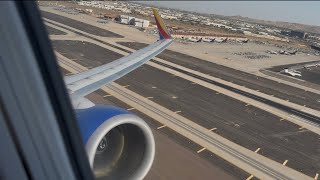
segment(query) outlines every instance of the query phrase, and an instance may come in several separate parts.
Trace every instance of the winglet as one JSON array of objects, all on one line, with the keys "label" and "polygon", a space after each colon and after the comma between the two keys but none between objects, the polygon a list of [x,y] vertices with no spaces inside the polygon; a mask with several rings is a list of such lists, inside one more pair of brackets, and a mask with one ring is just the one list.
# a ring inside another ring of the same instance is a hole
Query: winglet
[{"label": "winglet", "polygon": [[172,39],[171,35],[170,34],[162,20],[161,16],[159,14],[157,9],[155,8],[153,8],[153,11],[155,19],[159,33],[160,39]]}]

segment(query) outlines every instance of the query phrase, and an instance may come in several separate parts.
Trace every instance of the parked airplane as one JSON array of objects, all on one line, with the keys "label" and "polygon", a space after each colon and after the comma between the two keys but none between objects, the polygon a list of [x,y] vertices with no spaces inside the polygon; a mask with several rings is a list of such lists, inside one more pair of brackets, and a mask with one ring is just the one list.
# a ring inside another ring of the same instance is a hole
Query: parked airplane
[{"label": "parked airplane", "polygon": [[102,86],[118,79],[139,67],[160,53],[171,44],[173,40],[156,9],[153,10],[154,15],[159,32],[160,40],[152,44],[125,57],[119,59],[112,62],[86,71],[78,74],[66,77],[65,82],[70,93],[70,96],[78,118],[79,127],[85,143],[85,148],[87,152],[90,164],[92,167],[96,176],[109,177],[116,179],[143,179],[151,167],[154,158],[155,150],[155,145],[152,133],[147,124],[141,119],[135,115],[125,110],[116,107],[108,106],[97,106],[89,100],[84,97],[97,90]]},{"label": "parked airplane", "polygon": [[284,73],[288,74],[292,76],[297,76],[301,77],[301,75],[302,77],[301,72],[294,70],[284,69]]},{"label": "parked airplane", "polygon": [[290,55],[295,55],[297,52],[297,50],[291,52],[282,50],[281,51],[280,49],[279,54]]},{"label": "parked airplane", "polygon": [[193,42],[201,42],[202,40],[202,38],[198,39],[194,38],[189,38],[186,40]]},{"label": "parked airplane", "polygon": [[276,54],[277,56],[278,52],[274,51],[267,51],[267,53],[272,54]]},{"label": "parked airplane", "polygon": [[236,39],[236,42],[241,43],[248,43],[249,39],[243,39],[245,40],[241,39]]},{"label": "parked airplane", "polygon": [[227,39],[226,37],[225,39],[215,39],[215,41],[213,42],[222,43],[227,42],[228,37]]},{"label": "parked airplane", "polygon": [[205,42],[214,42],[215,40],[215,38],[211,39],[207,38],[202,38],[202,41]]}]

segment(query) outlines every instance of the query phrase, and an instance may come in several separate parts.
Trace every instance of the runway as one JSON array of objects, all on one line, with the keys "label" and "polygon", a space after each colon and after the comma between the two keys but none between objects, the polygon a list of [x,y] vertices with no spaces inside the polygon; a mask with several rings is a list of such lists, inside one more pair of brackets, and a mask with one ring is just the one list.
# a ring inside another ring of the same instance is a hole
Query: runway
[{"label": "runway", "polygon": [[[174,77],[167,73],[158,70],[145,64],[144,66],[127,75],[116,82],[137,93],[149,98],[163,106],[174,111],[181,111],[180,114],[200,125],[209,129],[213,128],[217,128],[214,132],[253,151],[260,147],[260,153],[269,158],[281,163],[287,159],[296,163],[286,165],[296,169],[298,169],[307,174],[313,175],[317,165],[318,160],[314,158],[318,155],[317,148],[318,144],[312,143],[317,141],[317,135],[305,130],[301,131],[298,126],[284,121],[280,121],[280,118],[251,106],[248,106],[227,96],[217,94],[206,88],[191,83],[178,77]],[[83,65],[90,64],[90,68],[106,63],[121,57],[121,55],[90,43],[84,43],[80,41],[75,41],[71,43],[68,41],[53,41],[53,45],[57,50],[70,59],[77,59],[76,62],[80,63],[85,61]],[[84,57],[91,57],[86,59]]]},{"label": "runway", "polygon": [[[306,93],[297,88],[292,87],[287,85],[274,82],[265,78],[259,77],[255,77],[246,73],[234,70],[232,70],[228,75],[224,75],[222,79],[228,80],[228,81],[236,83],[245,87],[249,87],[252,89],[256,88],[257,90],[262,92],[266,92],[274,97],[280,97],[281,99],[285,99],[301,105],[311,107],[319,111],[318,101],[314,99],[320,98],[320,95],[316,94],[310,92]],[[317,123],[319,120],[319,118],[309,113],[304,112],[299,110],[286,107],[279,103],[275,103],[265,98],[258,97],[244,92],[239,93],[245,95],[248,97],[265,102],[269,104],[279,108],[297,117]],[[212,68],[211,71],[216,69],[211,65],[217,65],[212,63],[207,63],[202,60],[198,60],[197,65],[201,62],[202,63],[206,63],[201,67],[208,67]],[[129,51],[122,48],[116,47],[109,43],[102,43],[109,46],[114,47],[123,51],[127,52]],[[104,42],[98,39],[81,33],[80,34],[86,37],[90,38],[99,42]],[[172,57],[177,57],[177,54],[182,55],[181,53],[174,52],[169,56]],[[225,69],[230,71],[232,69],[219,65],[218,69]],[[244,81],[243,79],[250,79],[255,81],[255,83]],[[188,62],[182,64],[187,67],[193,62]],[[240,79],[236,79],[235,77],[240,77],[244,74],[246,76]],[[139,46],[145,46],[140,43],[133,43]],[[257,87],[257,84],[261,84],[265,85]],[[45,16],[50,17],[51,12]],[[273,88],[265,87],[266,84]],[[193,61],[198,59],[191,57]],[[233,88],[233,90],[239,92],[239,90]],[[183,59],[190,59],[190,55],[189,58],[183,57]],[[230,81],[230,74],[233,77]],[[204,72],[205,72],[207,68],[203,68]],[[220,78],[221,75],[216,75]],[[244,84],[240,82],[246,82]],[[278,89],[275,92],[274,89]],[[73,32],[77,31],[71,30]],[[175,58],[173,58],[174,62]],[[282,87],[279,89],[277,88]]]},{"label": "runway", "polygon": [[120,35],[110,31],[100,28],[93,26],[88,25],[88,24],[73,20],[68,18],[66,19],[65,17],[51,13],[45,12],[46,11],[41,11],[41,13],[43,17],[47,17],[49,16],[57,21],[62,23],[73,27],[79,29],[81,29],[86,32],[97,36],[108,37],[122,38],[124,37]]},{"label": "runway", "polygon": [[[320,67],[312,66],[313,67],[304,68],[303,66],[307,64],[312,64],[319,63],[319,61],[314,61],[316,62],[302,63],[296,64],[292,64],[280,66],[273,67],[268,70],[270,70],[275,72],[279,72],[285,69],[286,68],[293,68],[300,72],[301,72],[302,77],[296,76],[293,78],[295,78],[303,80],[309,82],[319,85],[320,85],[319,74],[320,76]],[[291,76],[287,74],[283,74],[291,77],[293,76]],[[317,96],[317,100],[319,99]]]},{"label": "runway", "polygon": [[108,93],[123,101],[123,97],[127,104],[135,104],[135,107],[144,109],[144,114],[148,111],[153,113],[153,117],[157,116],[163,120],[164,124],[194,141],[204,145],[207,148],[203,148],[197,152],[199,153],[208,148],[213,152],[222,156],[232,162],[245,169],[249,172],[256,175],[260,178],[265,179],[290,179],[290,177],[295,177],[305,179],[309,178],[308,177],[282,165],[266,158],[256,153],[253,153],[223,138],[188,120],[177,114],[170,112],[169,110],[155,104],[148,100],[148,98],[141,97],[137,94],[125,88],[114,83],[113,83],[102,89]]},{"label": "runway", "polygon": [[[309,144],[307,150],[312,149],[316,152],[309,152],[294,146],[301,143],[301,147],[305,146],[306,141],[312,141],[317,142],[317,137],[313,137],[314,135],[308,131],[298,131],[298,127],[290,123],[283,122],[274,116],[251,106],[245,104],[223,95],[214,93],[212,91],[194,84],[182,79],[160,71],[154,68],[144,66],[140,71],[136,71],[118,81],[123,85],[132,90],[137,93],[142,94],[156,102],[170,109],[177,109],[177,113],[181,114],[186,117],[205,127],[210,127],[210,129],[217,128],[217,133],[253,151],[260,148],[259,153],[265,153],[264,155],[281,163],[283,162],[281,158],[285,158],[288,151],[295,151],[293,154],[289,155],[290,159],[288,165],[298,170],[302,168],[304,173],[313,176],[317,167],[306,168],[304,167],[313,164],[317,164],[318,160],[314,163],[310,163],[308,157],[313,154],[317,154],[317,148],[318,144]],[[63,55],[67,56],[90,68],[97,66],[117,58],[119,54],[104,49],[100,52],[98,47],[94,47],[95,51],[91,53],[100,54],[101,57],[90,54],[88,43],[85,43],[85,50],[75,44],[71,45],[78,50],[70,49],[63,45],[63,41],[58,47],[62,46],[59,52],[66,51]],[[280,146],[287,141],[294,142],[288,147],[282,147]],[[269,145],[280,153],[275,156],[274,152],[268,150]],[[279,138],[278,145],[269,144]],[[265,138],[268,139],[267,143],[260,140]],[[300,152],[304,152],[306,156],[301,156]],[[290,164],[291,160],[298,164]],[[230,112],[236,113],[230,116]],[[148,82],[149,78],[153,82]],[[254,113],[259,115],[255,117]],[[82,55],[77,52],[81,51]],[[279,124],[280,128],[276,129]],[[104,50],[107,54],[103,54]],[[261,142],[261,147],[258,143]],[[295,158],[302,158],[297,160]]]},{"label": "runway", "polygon": [[114,97],[101,90],[99,90],[91,94],[88,97],[91,101],[97,104],[105,104],[112,105],[126,109],[128,109],[146,121],[153,131],[153,134],[156,140],[156,153],[154,162],[151,169],[145,179],[146,180],[157,180],[180,179],[186,180],[203,179],[210,179],[213,177],[220,179],[232,180],[239,179],[245,179],[251,175],[247,173],[229,163],[208,151],[200,154],[195,152],[201,147],[183,136],[168,128],[156,129],[162,125],[151,118],[131,107]]},{"label": "runway", "polygon": [[[179,65],[214,76],[215,77],[247,87],[251,89],[255,89],[267,94],[269,94],[282,99],[288,99],[292,102],[310,107],[314,109],[320,110],[319,103],[314,99],[320,99],[320,95],[310,92],[306,93],[302,90],[297,88],[280,83],[261,77],[227,67],[203,60],[177,52],[166,50],[157,57]],[[126,46],[136,50],[144,47],[148,44],[141,43],[129,42],[118,42],[118,44]]]}]

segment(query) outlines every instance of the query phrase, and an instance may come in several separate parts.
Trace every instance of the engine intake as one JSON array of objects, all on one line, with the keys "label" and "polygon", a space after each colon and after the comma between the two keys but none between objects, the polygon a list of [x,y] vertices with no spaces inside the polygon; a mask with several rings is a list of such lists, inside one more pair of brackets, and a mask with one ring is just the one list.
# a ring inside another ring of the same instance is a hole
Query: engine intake
[{"label": "engine intake", "polygon": [[129,112],[122,109],[110,106],[96,106],[86,109],[76,110],[80,128],[82,134],[90,164],[97,179],[143,179],[151,167],[154,158],[155,150],[155,145],[153,136],[151,131],[147,124],[139,117]]}]

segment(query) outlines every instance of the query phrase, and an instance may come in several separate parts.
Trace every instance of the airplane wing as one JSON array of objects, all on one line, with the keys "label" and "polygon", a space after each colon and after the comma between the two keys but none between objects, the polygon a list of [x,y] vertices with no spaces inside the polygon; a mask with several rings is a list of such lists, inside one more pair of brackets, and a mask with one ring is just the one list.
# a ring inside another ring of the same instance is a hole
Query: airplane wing
[{"label": "airplane wing", "polygon": [[139,67],[160,53],[170,45],[173,41],[173,40],[162,20],[157,10],[153,9],[154,16],[155,18],[159,33],[160,39],[156,42],[127,56],[124,57],[107,64],[100,66],[78,74],[66,77],[65,82],[69,91],[70,95],[73,99],[80,98],[88,94],[93,92],[98,89],[102,86],[118,79]]}]

